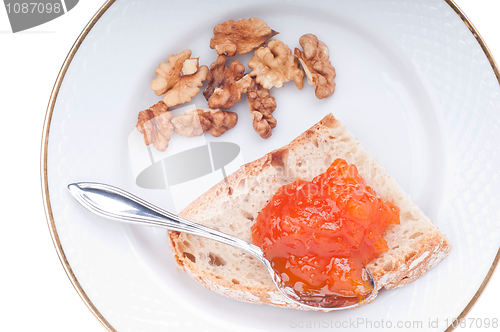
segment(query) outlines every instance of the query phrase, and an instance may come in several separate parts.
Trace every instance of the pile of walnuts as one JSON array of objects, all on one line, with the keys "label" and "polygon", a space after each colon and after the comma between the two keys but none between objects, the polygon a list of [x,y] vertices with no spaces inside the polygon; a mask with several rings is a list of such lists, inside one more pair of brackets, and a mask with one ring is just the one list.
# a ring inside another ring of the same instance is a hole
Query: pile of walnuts
[{"label": "pile of walnuts", "polygon": [[[276,108],[276,99],[270,95],[270,88],[281,88],[286,82],[293,81],[300,91],[303,87],[303,80],[305,75],[309,84],[314,86],[316,98],[322,99],[331,96],[335,89],[335,70],[329,60],[328,47],[313,34],[306,34],[300,37],[299,42],[302,50],[295,48],[294,53],[282,41],[271,38],[278,34],[263,21],[253,17],[249,19],[229,20],[214,27],[214,36],[210,41],[210,48],[215,49],[218,55],[217,59],[209,67],[199,64],[199,58],[191,58],[191,52],[188,48],[180,53],[169,56],[167,62],[160,63],[155,70],[157,78],[152,81],[151,88],[162,100],[148,109],[139,113],[136,129],[143,134],[146,145],[152,144],[158,151],[165,151],[173,132],[186,137],[201,136],[205,131],[217,137],[234,127],[239,119],[235,112],[225,111],[241,100],[242,94],[246,94],[254,130],[264,139],[269,138],[278,123],[272,114]],[[183,115],[172,116],[170,108],[188,102],[199,93],[204,81],[208,81],[203,92],[209,108],[188,109]],[[233,60],[227,67],[227,58],[240,54],[245,54],[254,50],[253,58],[247,63],[251,71],[246,73],[246,67],[237,60]]]}]

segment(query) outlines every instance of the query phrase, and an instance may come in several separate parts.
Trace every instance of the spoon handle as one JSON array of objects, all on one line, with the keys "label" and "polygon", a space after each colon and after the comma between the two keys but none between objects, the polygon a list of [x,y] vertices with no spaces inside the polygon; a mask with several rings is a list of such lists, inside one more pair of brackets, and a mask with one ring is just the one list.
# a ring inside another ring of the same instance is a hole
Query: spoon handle
[{"label": "spoon handle", "polygon": [[201,236],[227,244],[241,249],[249,253],[262,260],[263,254],[260,248],[243,240],[185,219],[158,207],[130,193],[123,190],[106,184],[91,182],[80,182],[69,184],[68,187],[69,191],[78,202],[86,208],[97,215],[118,221],[135,224],[147,225],[161,227],[174,231],[179,231]]}]

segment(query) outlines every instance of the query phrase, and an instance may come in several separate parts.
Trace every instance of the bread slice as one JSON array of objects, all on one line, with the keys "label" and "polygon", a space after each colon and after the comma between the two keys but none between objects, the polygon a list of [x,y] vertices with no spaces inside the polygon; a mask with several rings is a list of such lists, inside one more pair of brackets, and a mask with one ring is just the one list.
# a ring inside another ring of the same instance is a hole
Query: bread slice
[{"label": "bread slice", "polygon": [[[451,245],[447,239],[385,170],[381,168],[346,128],[330,114],[287,145],[243,166],[197,199],[179,214],[183,217],[251,242],[251,227],[260,211],[280,187],[299,179],[310,180],[327,169],[336,158],[341,158],[356,166],[368,185],[374,189],[378,196],[395,204],[400,210],[400,225],[390,225],[384,235],[389,247],[388,251],[369,263],[367,267],[374,277],[376,291],[382,288],[395,288],[403,286],[417,279],[442,260],[450,251]],[[234,299],[256,303],[263,303],[283,307],[297,308],[296,305],[286,300],[275,287],[267,270],[258,260],[243,251],[215,241],[184,233],[169,232],[171,247],[178,265],[192,277],[206,287]]]}]

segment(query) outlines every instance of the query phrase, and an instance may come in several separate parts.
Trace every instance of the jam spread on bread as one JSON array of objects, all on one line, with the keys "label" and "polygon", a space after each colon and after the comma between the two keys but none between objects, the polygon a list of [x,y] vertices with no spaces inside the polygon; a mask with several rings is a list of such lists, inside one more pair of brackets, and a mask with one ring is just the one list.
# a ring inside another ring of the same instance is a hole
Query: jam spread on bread
[{"label": "jam spread on bread", "polygon": [[252,228],[253,242],[263,250],[265,256],[272,264],[274,269],[280,273],[285,284],[304,295],[333,295],[363,298],[372,291],[363,270],[364,265],[389,249],[383,235],[386,227],[391,224],[399,224],[399,209],[394,205],[378,197],[359,174],[355,165],[349,164],[344,159],[336,159],[325,173],[319,175],[311,181],[298,180],[279,189],[258,216]]}]

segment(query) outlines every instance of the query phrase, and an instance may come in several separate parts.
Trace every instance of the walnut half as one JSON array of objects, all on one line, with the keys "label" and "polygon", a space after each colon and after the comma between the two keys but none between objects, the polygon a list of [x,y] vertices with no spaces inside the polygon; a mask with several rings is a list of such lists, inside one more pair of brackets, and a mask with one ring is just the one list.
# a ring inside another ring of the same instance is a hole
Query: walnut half
[{"label": "walnut half", "polygon": [[219,109],[201,108],[187,110],[184,114],[173,117],[171,121],[176,133],[182,136],[188,137],[201,136],[205,131],[215,137],[219,137],[228,130],[233,128],[237,124],[238,118],[237,114],[233,112],[223,111]]},{"label": "walnut half", "polygon": [[269,138],[272,134],[271,130],[276,127],[277,123],[276,119],[274,118],[272,114],[276,108],[276,103],[275,98],[270,96],[269,89],[265,89],[259,84],[252,80],[252,85],[248,88],[247,95],[250,111],[250,116],[254,129],[261,137],[265,139]]},{"label": "walnut half", "polygon": [[191,54],[191,50],[187,49],[182,52],[168,57],[168,62],[160,63],[158,67],[155,71],[157,78],[152,81],[151,87],[157,95],[165,94],[163,100],[168,107],[174,106],[191,101],[192,97],[199,93],[199,88],[203,83],[207,76],[208,71],[208,67],[204,66],[199,67],[197,58],[190,58]]},{"label": "walnut half", "polygon": [[208,102],[208,106],[213,109],[219,108],[228,109],[232,107],[237,102],[241,100],[241,94],[246,92],[252,80],[250,76],[244,74],[246,68],[239,61],[235,60],[227,67],[225,66],[227,57],[224,55],[219,55],[216,61],[211,64],[207,78],[207,86],[203,93]]},{"label": "walnut half", "polygon": [[265,22],[257,18],[253,17],[249,19],[241,19],[236,22],[232,20],[230,20],[218,25],[214,29],[214,36],[210,42],[210,48],[215,49],[219,55],[226,53],[228,57],[232,57],[238,54],[244,54],[249,52],[255,48],[261,45],[278,33],[267,26]]},{"label": "walnut half", "polygon": [[165,151],[168,146],[170,138],[173,133],[173,127],[170,121],[172,117],[171,113],[163,101],[161,101],[146,110],[140,112],[138,116],[138,122],[135,128],[144,135],[144,143],[149,146],[151,143],[159,151]]},{"label": "walnut half", "polygon": [[320,99],[326,98],[332,95],[335,89],[335,84],[334,80],[336,76],[335,68],[334,68],[329,60],[329,52],[328,47],[313,34],[306,34],[300,37],[299,42],[304,51],[302,52],[297,48],[295,48],[295,54],[299,60],[306,74],[309,85],[314,85],[316,97]]},{"label": "walnut half", "polygon": [[273,87],[282,87],[284,83],[293,80],[300,91],[303,87],[303,83],[304,71],[298,67],[298,59],[292,53],[288,46],[279,40],[271,40],[266,47],[262,47],[256,50],[252,59],[249,61],[248,66],[252,69],[251,76],[255,78],[256,82],[262,85],[264,88],[269,89]]}]

